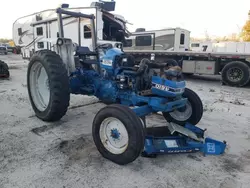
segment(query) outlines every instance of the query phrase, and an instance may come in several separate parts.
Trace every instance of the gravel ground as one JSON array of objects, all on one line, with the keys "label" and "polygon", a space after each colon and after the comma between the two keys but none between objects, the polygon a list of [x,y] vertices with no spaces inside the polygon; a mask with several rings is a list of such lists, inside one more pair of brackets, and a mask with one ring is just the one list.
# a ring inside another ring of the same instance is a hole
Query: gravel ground
[{"label": "gravel ground", "polygon": [[[94,145],[91,134],[91,127],[94,116],[104,104],[98,102],[97,98],[71,95],[71,103],[68,112],[58,123],[46,123],[36,118],[29,102],[27,93],[26,76],[27,63],[16,55],[0,56],[0,59],[5,61],[9,64],[11,77],[6,80],[0,80],[0,188],[75,188],[81,187],[106,188],[178,188],[248,188],[250,183],[250,92],[249,88],[233,88],[221,85],[219,81],[211,78],[207,79],[201,79],[197,76],[187,80],[187,86],[199,94],[204,104],[204,115],[198,127],[208,128],[207,134],[214,138],[227,141],[229,145],[224,155],[218,156],[208,156],[204,157],[201,153],[166,155],[151,159],[139,157],[135,162],[125,166],[119,166],[101,157]],[[148,121],[151,126],[163,124],[164,120],[159,116],[149,116]]]}]

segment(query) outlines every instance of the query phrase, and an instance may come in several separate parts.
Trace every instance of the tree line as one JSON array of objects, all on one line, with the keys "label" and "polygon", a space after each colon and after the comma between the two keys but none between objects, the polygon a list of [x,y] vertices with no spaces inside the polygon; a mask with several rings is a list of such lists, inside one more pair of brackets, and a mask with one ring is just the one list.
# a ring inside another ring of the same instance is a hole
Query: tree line
[{"label": "tree line", "polygon": [[8,43],[12,41],[11,39],[0,38],[0,43]]}]

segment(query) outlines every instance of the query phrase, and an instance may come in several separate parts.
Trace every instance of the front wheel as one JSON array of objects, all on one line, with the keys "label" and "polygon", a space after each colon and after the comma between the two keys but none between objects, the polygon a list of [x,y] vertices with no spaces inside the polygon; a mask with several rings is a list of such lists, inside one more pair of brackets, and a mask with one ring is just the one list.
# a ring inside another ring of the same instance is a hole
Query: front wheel
[{"label": "front wheel", "polygon": [[201,100],[199,96],[193,91],[191,89],[185,88],[185,90],[183,94],[183,98],[187,98],[187,104],[183,107],[179,109],[177,109],[172,112],[163,112],[163,115],[165,119],[169,122],[173,122],[180,125],[184,126],[186,123],[190,123],[193,125],[194,125],[198,124],[202,117],[203,113],[203,105]]},{"label": "front wheel", "polygon": [[70,94],[69,85],[69,80],[66,69],[59,55],[51,51],[47,50],[42,50],[35,53],[31,58],[30,62],[28,66],[27,77],[27,85],[29,97],[32,107],[35,112],[36,116],[42,120],[47,121],[56,121],[62,118],[66,113],[67,109],[69,105]]},{"label": "front wheel", "polygon": [[117,104],[112,104],[101,109],[96,115],[93,121],[93,125],[92,130],[93,139],[98,150],[103,157],[115,163],[120,165],[124,165],[134,161],[141,153],[144,147],[144,141],[145,137],[142,122],[138,116],[128,107]]}]

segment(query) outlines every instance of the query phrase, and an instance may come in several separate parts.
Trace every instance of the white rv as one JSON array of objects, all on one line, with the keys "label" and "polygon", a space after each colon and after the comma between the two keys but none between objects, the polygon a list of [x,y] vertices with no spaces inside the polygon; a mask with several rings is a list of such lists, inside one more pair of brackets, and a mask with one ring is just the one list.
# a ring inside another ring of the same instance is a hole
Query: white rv
[{"label": "white rv", "polygon": [[136,30],[136,32],[132,32],[130,36],[126,38],[126,42],[124,45],[124,49],[129,50],[157,50],[176,51],[185,51],[189,49],[190,37],[190,31],[180,28],[173,28],[157,30],[151,30],[147,31],[143,28],[141,28]]},{"label": "white rv", "polygon": [[[50,43],[44,41],[48,38],[56,38],[58,35],[58,30],[57,15],[54,9],[49,9],[26,16],[20,18],[15,21],[13,25],[13,38],[15,45],[21,47],[21,53],[24,58],[30,58],[34,51],[51,48]],[[97,41],[101,42],[103,40],[114,41],[118,41],[122,39],[117,39],[117,33],[121,32],[126,35],[127,30],[126,27],[126,20],[121,16],[109,12],[114,10],[114,1],[110,2],[106,2],[106,5],[111,5],[111,8],[103,5],[96,2],[92,3],[90,7],[86,7],[68,8],[67,9],[74,12],[80,12],[86,14],[93,14],[95,17],[95,22],[97,34]],[[73,42],[88,47],[92,50],[91,41],[92,40],[91,31],[89,20],[84,19],[80,19],[72,17],[67,16],[63,18],[64,32],[65,38],[71,38]],[[82,31],[79,34],[79,24]]]}]

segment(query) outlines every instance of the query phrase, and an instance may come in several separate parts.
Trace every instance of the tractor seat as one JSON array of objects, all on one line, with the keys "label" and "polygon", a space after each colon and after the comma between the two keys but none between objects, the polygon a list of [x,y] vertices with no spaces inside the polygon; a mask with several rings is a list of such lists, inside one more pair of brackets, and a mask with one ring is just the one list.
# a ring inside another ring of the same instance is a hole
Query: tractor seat
[{"label": "tractor seat", "polygon": [[76,55],[83,56],[97,56],[98,55],[97,52],[89,51],[91,50],[87,47],[83,47],[79,46],[76,48]]}]

